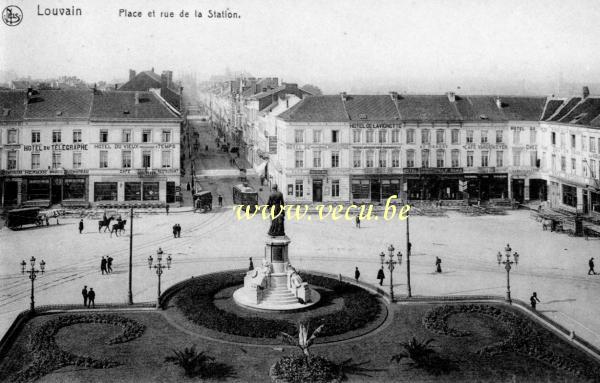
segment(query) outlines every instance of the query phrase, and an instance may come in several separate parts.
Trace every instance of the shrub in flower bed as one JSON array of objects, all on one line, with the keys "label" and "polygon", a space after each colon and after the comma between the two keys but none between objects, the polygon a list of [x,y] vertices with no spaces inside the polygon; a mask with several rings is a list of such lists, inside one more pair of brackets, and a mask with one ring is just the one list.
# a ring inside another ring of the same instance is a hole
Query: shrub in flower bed
[{"label": "shrub in flower bed", "polygon": [[273,365],[270,370],[270,376],[274,382],[283,383],[323,383],[338,382],[342,380],[342,375],[340,371],[340,367],[333,362],[323,357],[311,355],[308,359],[303,354],[293,354],[288,356],[284,356]]},{"label": "shrub in flower bed", "polygon": [[[213,302],[215,294],[226,288],[238,285],[243,283],[243,275],[225,274],[214,274],[190,280],[174,297],[175,304],[189,320],[197,324],[217,331],[240,336],[259,338],[277,338],[281,332],[290,333],[295,332],[295,324],[284,320],[269,319],[258,317],[240,317],[232,313],[217,308]],[[381,309],[379,302],[376,297],[361,288],[329,278],[311,275],[303,273],[302,279],[312,285],[333,290],[337,296],[343,298],[343,308],[339,311],[310,319],[312,323],[318,325],[325,324],[324,336],[331,336],[358,329],[377,318]]]},{"label": "shrub in flower bed", "polygon": [[57,369],[70,365],[93,368],[110,368],[118,365],[118,362],[107,359],[96,359],[89,357],[78,356],[60,349],[55,340],[55,336],[61,328],[76,324],[87,323],[112,324],[120,327],[124,330],[120,335],[107,341],[107,344],[115,344],[127,342],[141,336],[145,329],[144,325],[134,320],[113,314],[92,314],[90,315],[67,315],[59,316],[48,321],[36,329],[31,335],[29,341],[29,351],[32,357],[33,361],[26,369],[17,373],[12,380],[16,382],[26,382],[35,380]]},{"label": "shrub in flower bed", "polygon": [[429,330],[441,335],[446,335],[454,337],[468,336],[471,333],[450,328],[448,324],[448,319],[451,315],[460,314],[471,314],[475,313],[487,316],[505,325],[510,334],[502,340],[491,345],[485,346],[476,352],[481,355],[493,356],[505,352],[515,352],[547,363],[558,369],[567,371],[579,377],[600,377],[600,368],[594,368],[583,362],[570,357],[559,355],[546,346],[544,341],[553,336],[546,329],[541,329],[530,320],[520,315],[488,305],[474,304],[468,305],[446,305],[437,307],[428,311],[423,319],[423,325]]}]

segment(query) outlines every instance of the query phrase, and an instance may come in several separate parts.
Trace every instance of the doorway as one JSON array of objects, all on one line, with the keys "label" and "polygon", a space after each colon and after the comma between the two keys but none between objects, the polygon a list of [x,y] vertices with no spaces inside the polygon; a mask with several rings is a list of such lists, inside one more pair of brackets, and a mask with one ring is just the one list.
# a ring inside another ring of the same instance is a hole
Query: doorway
[{"label": "doorway", "polygon": [[63,183],[61,178],[54,178],[53,180],[52,178],[51,189],[51,203],[54,204],[62,202],[62,191]]},{"label": "doorway", "polygon": [[322,188],[323,190],[322,180],[313,180],[313,202],[322,202]]}]

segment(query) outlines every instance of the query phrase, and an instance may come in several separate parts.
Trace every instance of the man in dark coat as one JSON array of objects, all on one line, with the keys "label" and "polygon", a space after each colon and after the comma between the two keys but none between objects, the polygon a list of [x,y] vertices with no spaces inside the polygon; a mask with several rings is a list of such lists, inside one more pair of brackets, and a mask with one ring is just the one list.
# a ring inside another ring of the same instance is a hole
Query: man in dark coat
[{"label": "man in dark coat", "polygon": [[165,205],[166,215],[170,214],[169,213],[169,211],[170,207],[169,204],[167,204]]},{"label": "man in dark coat", "polygon": [[112,264],[113,258],[109,256],[108,255],[107,262],[107,273],[112,273]]},{"label": "man in dark coat", "polygon": [[589,259],[588,265],[589,263],[589,268],[588,275],[595,275],[597,274],[594,269],[595,265],[594,264],[594,259],[593,257]]},{"label": "man in dark coat", "polygon": [[540,301],[537,296],[537,293],[535,292],[534,291],[531,297],[530,296],[530,301],[532,309],[533,310],[535,311],[536,310],[536,306],[537,302],[541,302]]},{"label": "man in dark coat", "polygon": [[180,224],[176,224],[177,228],[177,238],[180,238],[181,234],[181,226]]},{"label": "man in dark coat", "polygon": [[87,285],[86,287],[85,285],[81,292],[83,297],[84,307],[87,307],[88,295]]},{"label": "man in dark coat", "polygon": [[254,270],[253,262],[252,257],[249,257],[249,271]]},{"label": "man in dark coat", "polygon": [[436,267],[436,272],[440,273],[442,272],[441,265],[441,259],[438,257],[436,257],[435,265]]},{"label": "man in dark coat", "polygon": [[173,231],[173,235],[175,239],[177,236],[177,224],[175,224],[176,225],[173,225],[172,229]]},{"label": "man in dark coat", "polygon": [[219,194],[218,197],[218,203],[219,207],[222,207],[223,205],[223,198],[221,194]]},{"label": "man in dark coat", "polygon": [[81,235],[84,228],[84,226],[83,219],[81,219],[78,225],[79,232]]},{"label": "man in dark coat", "polygon": [[93,289],[94,288],[90,288],[89,292],[88,293],[88,307],[93,306],[91,307],[95,308],[95,293]]},{"label": "man in dark coat", "polygon": [[379,285],[382,286],[383,282],[384,278],[385,280],[385,276],[384,271],[382,266],[378,271],[377,274],[377,278],[380,282]]},{"label": "man in dark coat", "polygon": [[360,272],[358,268],[359,267],[355,267],[355,280],[358,281],[360,276]]},{"label": "man in dark coat", "polygon": [[103,255],[101,262],[101,270],[103,276],[106,272],[107,274],[107,261]]},{"label": "man in dark coat", "polygon": [[360,217],[357,215],[355,219],[355,226],[358,228],[360,228]]}]

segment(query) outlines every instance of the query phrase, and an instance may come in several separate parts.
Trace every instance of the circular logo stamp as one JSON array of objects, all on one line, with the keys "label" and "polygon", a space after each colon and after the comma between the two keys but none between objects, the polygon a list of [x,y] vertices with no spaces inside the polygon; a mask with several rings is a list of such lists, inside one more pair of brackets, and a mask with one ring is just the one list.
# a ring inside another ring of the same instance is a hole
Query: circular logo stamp
[{"label": "circular logo stamp", "polygon": [[3,9],[2,14],[2,20],[6,25],[11,26],[16,26],[21,23],[23,17],[23,13],[21,9],[17,6],[13,5],[9,5]]}]

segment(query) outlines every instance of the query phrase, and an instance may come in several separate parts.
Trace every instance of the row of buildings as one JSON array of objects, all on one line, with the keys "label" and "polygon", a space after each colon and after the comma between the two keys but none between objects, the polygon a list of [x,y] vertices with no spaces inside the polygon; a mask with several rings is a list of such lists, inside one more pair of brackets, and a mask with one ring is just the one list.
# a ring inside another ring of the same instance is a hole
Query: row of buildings
[{"label": "row of buildings", "polygon": [[[451,92],[441,95],[411,95],[392,92],[386,95],[354,95],[343,93],[338,95],[314,96],[301,92],[291,92],[289,84],[278,85],[244,97],[244,80],[206,89],[204,101],[218,121],[225,122],[226,130],[238,135],[237,143],[245,148],[250,160],[267,174],[268,179],[280,186],[289,202],[305,203],[324,202],[384,203],[389,196],[399,194],[403,200],[516,200],[522,202],[533,200],[547,201],[551,206],[584,213],[600,212],[600,98],[591,96],[586,86],[577,97],[468,96]],[[256,102],[265,96],[268,101]]]}]

